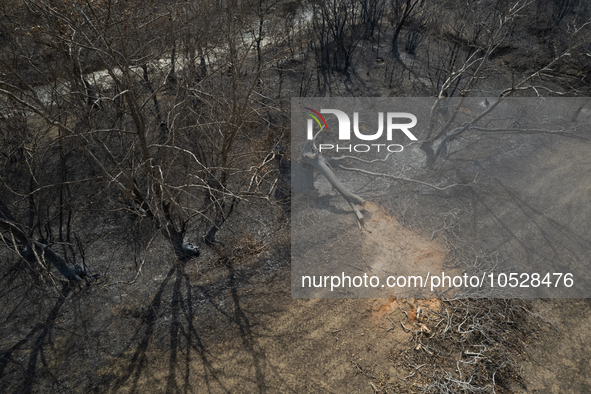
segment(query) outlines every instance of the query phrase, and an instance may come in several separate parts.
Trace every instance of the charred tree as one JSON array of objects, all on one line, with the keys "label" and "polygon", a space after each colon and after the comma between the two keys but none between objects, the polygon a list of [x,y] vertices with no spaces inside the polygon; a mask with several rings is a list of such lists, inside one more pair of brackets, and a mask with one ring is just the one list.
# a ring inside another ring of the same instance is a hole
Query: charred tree
[{"label": "charred tree", "polygon": [[46,244],[33,238],[19,222],[14,217],[4,202],[0,199],[0,228],[5,232],[0,235],[6,246],[16,251],[31,265],[39,262],[43,265],[50,263],[69,281],[80,282],[87,274],[86,269],[68,262],[59,254]]},{"label": "charred tree", "polygon": [[365,201],[362,197],[358,196],[350,191],[338,178],[329,165],[330,159],[328,159],[318,150],[314,146],[312,141],[305,146],[302,156],[303,162],[304,163],[311,166],[327,179],[333,187],[349,204],[355,213],[360,223],[363,224],[364,218],[357,205],[362,206]]}]

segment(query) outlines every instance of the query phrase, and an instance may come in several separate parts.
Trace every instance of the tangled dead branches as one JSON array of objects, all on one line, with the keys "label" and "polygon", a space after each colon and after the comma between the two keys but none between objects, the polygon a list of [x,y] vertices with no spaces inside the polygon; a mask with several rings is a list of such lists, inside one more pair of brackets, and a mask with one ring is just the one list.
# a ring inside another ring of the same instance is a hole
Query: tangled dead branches
[{"label": "tangled dead branches", "polygon": [[518,299],[480,299],[467,299],[442,300],[437,309],[418,309],[411,314],[407,313],[408,321],[400,323],[403,329],[411,334],[408,349],[401,355],[392,355],[391,360],[408,373],[405,377],[399,376],[399,379],[405,382],[410,392],[427,393],[495,393],[512,392],[514,387],[523,384],[516,358],[523,352],[524,344],[532,330],[530,322],[535,317],[529,313],[526,301]]}]

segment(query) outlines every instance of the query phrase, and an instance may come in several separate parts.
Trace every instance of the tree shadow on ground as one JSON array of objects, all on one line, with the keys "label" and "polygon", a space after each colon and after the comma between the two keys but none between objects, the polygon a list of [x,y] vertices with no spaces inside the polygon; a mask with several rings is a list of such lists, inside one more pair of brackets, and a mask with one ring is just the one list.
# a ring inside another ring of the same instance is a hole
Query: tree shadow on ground
[{"label": "tree shadow on ground", "polygon": [[[72,289],[70,284],[64,283],[60,291],[58,299],[46,318],[44,323],[36,324],[23,339],[19,341],[9,349],[0,354],[0,382],[7,372],[6,367],[13,361],[13,353],[21,350],[37,335],[32,345],[25,368],[24,367],[22,382],[18,383],[13,382],[9,382],[9,379],[4,379],[4,383],[0,387],[0,392],[6,392],[17,387],[16,392],[27,394],[33,392],[34,386],[38,379],[42,375],[47,375],[51,378],[53,377],[48,368],[45,352],[47,348],[51,348],[54,346],[51,335],[60,311]],[[39,359],[41,360],[42,368],[38,368]],[[21,369],[20,365],[15,365],[16,369]]]},{"label": "tree shadow on ground", "polygon": [[[137,393],[144,392],[148,381],[165,388],[164,393],[193,393],[197,385],[209,392],[233,392],[233,385],[227,380],[245,379],[223,371],[223,361],[216,352],[219,338],[228,335],[238,336],[243,344],[240,351],[245,352],[252,361],[244,365],[246,375],[250,375],[250,367],[255,369],[252,378],[247,376],[245,384],[254,384],[258,393],[267,392],[264,371],[264,353],[260,349],[252,332],[252,322],[242,306],[242,299],[239,293],[242,275],[230,259],[221,259],[228,275],[216,278],[218,283],[197,284],[187,272],[187,262],[177,261],[163,280],[150,303],[144,310],[126,349],[117,356],[123,368],[112,370],[111,378],[103,381],[98,385],[94,382],[87,390],[96,393],[105,391]],[[218,317],[211,318],[212,313],[207,313],[205,320],[202,313],[206,304]],[[212,324],[218,327],[214,336],[206,326]],[[225,302],[219,302],[221,297]],[[163,350],[162,342],[166,344]]]}]

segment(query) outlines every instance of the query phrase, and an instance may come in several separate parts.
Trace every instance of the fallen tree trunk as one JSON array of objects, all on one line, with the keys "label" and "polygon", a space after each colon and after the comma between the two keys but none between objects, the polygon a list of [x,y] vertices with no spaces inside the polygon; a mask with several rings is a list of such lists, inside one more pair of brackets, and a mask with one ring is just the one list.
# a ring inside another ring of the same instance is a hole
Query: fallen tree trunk
[{"label": "fallen tree trunk", "polygon": [[307,164],[313,167],[328,180],[333,187],[349,204],[355,213],[362,226],[364,222],[364,218],[357,205],[363,205],[365,201],[363,198],[353,193],[349,190],[346,187],[338,178],[332,170],[329,164],[329,160],[317,150],[313,149],[313,144],[308,144],[304,149],[303,156],[303,163]]},{"label": "fallen tree trunk", "polygon": [[84,269],[68,264],[64,258],[50,248],[49,246],[30,237],[21,225],[17,222],[8,209],[8,208],[0,199],[0,228],[8,233],[10,238],[5,239],[0,232],[0,236],[9,247],[18,249],[21,256],[30,263],[37,261],[43,260],[48,262],[55,266],[58,271],[69,281],[77,282],[83,280],[79,275],[86,276]]}]

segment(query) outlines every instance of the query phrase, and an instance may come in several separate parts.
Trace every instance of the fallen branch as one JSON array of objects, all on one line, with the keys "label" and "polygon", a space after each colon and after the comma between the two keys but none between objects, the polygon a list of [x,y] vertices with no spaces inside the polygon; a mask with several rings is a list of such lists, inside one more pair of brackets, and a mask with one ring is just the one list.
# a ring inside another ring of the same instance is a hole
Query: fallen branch
[{"label": "fallen branch", "polygon": [[364,221],[363,215],[357,207],[356,205],[363,205],[365,201],[363,198],[351,192],[338,178],[332,170],[329,164],[329,160],[318,151],[314,149],[312,144],[307,144],[302,155],[304,163],[313,167],[327,179],[335,190],[337,190],[342,197],[349,203],[356,215],[361,225],[363,225]]},{"label": "fallen branch", "polygon": [[384,173],[378,173],[365,170],[357,168],[346,167],[340,164],[335,167],[347,171],[358,172],[367,175],[379,177],[383,177],[391,179],[409,182],[420,184],[434,189],[442,191],[453,187],[460,186],[467,186],[472,184],[476,181],[476,177],[471,183],[465,184],[459,184],[455,183],[444,187],[440,187],[429,183],[418,180],[406,178],[399,177]]}]

